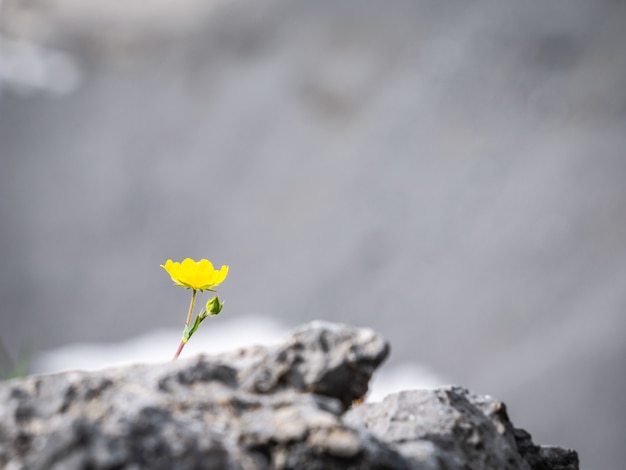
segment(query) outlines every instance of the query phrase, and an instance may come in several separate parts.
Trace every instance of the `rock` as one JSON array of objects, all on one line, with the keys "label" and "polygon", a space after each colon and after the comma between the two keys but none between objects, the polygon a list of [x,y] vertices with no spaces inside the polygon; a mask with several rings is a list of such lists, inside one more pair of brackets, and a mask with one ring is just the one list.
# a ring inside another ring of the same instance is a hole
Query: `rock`
[{"label": "rock", "polygon": [[202,356],[154,366],[134,366],[91,373],[75,371],[52,375],[33,376],[0,383],[0,467],[12,470],[23,469],[282,469],[491,469],[577,469],[576,452],[555,448],[542,448],[533,444],[529,434],[512,427],[503,404],[488,397],[474,395],[459,387],[391,394],[382,403],[366,404],[349,409],[353,401],[365,395],[371,375],[389,353],[388,344],[371,329],[316,322],[297,329],[283,344],[271,347],[254,347],[212,357]]},{"label": "rock", "polygon": [[538,446],[533,443],[530,434],[522,429],[514,429],[515,439],[519,450],[533,470],[565,470],[576,469],[580,466],[577,452],[570,449],[565,449],[553,446]]},{"label": "rock", "polygon": [[540,447],[533,444],[530,436],[526,431],[514,428],[508,417],[505,404],[488,396],[476,395],[459,386],[451,386],[433,390],[404,391],[387,396],[381,403],[365,404],[348,411],[344,418],[345,422],[356,427],[365,427],[381,440],[390,444],[420,468],[458,470],[469,469],[526,469],[530,470],[565,469],[578,469],[578,457],[574,451],[550,447]]},{"label": "rock", "polygon": [[258,348],[241,350],[234,354],[223,356],[240,371],[239,375],[242,386],[250,391],[266,393],[278,390],[291,389],[319,394],[339,399],[345,408],[349,407],[352,401],[365,395],[368,389],[368,383],[374,370],[387,356],[390,350],[387,344],[374,330],[363,328],[357,329],[331,323],[317,321],[304,326],[296,330],[284,346],[273,349]]}]

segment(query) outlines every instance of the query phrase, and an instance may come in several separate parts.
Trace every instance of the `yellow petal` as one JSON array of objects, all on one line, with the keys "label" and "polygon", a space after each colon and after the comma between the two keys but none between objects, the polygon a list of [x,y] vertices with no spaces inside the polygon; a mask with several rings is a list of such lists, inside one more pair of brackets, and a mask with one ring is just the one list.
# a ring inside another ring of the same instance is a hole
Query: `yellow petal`
[{"label": "yellow petal", "polygon": [[216,286],[223,282],[227,276],[229,270],[229,266],[225,265],[223,265],[220,270],[216,271],[215,270],[215,274],[213,278],[213,285]]},{"label": "yellow petal", "polygon": [[210,283],[215,271],[212,264],[209,260],[203,259],[198,262],[198,282],[203,285]]},{"label": "yellow petal", "polygon": [[159,265],[166,270],[172,279],[175,283],[179,284],[178,279],[180,268],[180,263],[176,262],[174,262],[170,259],[168,259],[164,265]]},{"label": "yellow petal", "polygon": [[197,264],[194,260],[190,258],[185,258],[180,265],[180,270],[178,274],[178,280],[183,284],[192,288],[195,288],[197,275]]}]

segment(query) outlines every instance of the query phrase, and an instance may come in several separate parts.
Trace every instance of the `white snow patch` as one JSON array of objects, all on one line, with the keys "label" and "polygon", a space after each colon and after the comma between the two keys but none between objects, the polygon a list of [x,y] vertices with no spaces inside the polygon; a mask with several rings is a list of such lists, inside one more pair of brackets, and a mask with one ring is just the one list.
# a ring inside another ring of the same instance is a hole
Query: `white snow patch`
[{"label": "white snow patch", "polygon": [[[86,370],[91,371],[136,363],[156,363],[171,360],[179,344],[181,337],[182,329],[162,329],[152,331],[119,343],[76,343],[43,352],[36,356],[31,368],[34,373],[50,373],[71,370]],[[189,357],[201,353],[214,354],[253,345],[267,345],[279,343],[287,335],[287,328],[270,318],[257,315],[247,315],[232,319],[211,322],[211,318],[207,319],[186,345],[181,354],[180,358]]]},{"label": "white snow patch", "polygon": [[[160,329],[151,331],[128,340],[116,343],[77,343],[42,352],[34,358],[31,369],[33,373],[52,373],[73,370],[93,371],[107,368],[139,363],[157,363],[170,361],[181,339],[181,330]],[[181,358],[189,357],[201,353],[215,354],[253,345],[269,345],[278,344],[286,338],[289,332],[287,327],[266,316],[258,315],[246,315],[231,319],[206,323],[197,331],[181,353]],[[368,402],[379,401],[389,394],[403,390],[435,388],[447,382],[435,372],[424,366],[412,363],[403,363],[395,366],[384,366],[375,373],[370,385],[370,392],[367,397]]]}]

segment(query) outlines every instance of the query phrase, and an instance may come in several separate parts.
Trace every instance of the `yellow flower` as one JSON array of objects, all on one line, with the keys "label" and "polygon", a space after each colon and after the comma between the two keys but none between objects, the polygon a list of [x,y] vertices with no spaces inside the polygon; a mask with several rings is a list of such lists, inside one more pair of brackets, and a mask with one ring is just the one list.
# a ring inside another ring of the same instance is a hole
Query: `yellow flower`
[{"label": "yellow flower", "polygon": [[209,260],[203,259],[197,262],[191,258],[187,258],[181,262],[174,262],[169,258],[165,264],[160,266],[166,270],[175,284],[191,289],[200,291],[207,290],[211,290],[225,279],[228,273],[229,267],[224,265],[220,270],[215,270],[212,264]]}]

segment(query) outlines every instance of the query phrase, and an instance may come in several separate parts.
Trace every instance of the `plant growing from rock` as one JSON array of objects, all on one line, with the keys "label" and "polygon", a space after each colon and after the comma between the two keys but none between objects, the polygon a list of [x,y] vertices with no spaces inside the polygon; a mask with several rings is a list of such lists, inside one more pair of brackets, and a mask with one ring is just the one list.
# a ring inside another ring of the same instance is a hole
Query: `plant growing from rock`
[{"label": "plant growing from rock", "polygon": [[227,275],[229,270],[228,266],[224,265],[218,270],[214,269],[213,265],[208,259],[202,259],[197,262],[189,257],[180,262],[174,262],[169,258],[164,265],[160,265],[170,276],[176,285],[192,290],[192,295],[190,304],[181,341],[172,360],[175,360],[180,354],[185,345],[197,330],[201,322],[209,315],[216,315],[220,313],[223,307],[223,304],[216,295],[208,300],[201,312],[197,314],[193,323],[191,321],[195,305],[197,292],[206,290],[214,292],[214,288],[223,282]]}]

